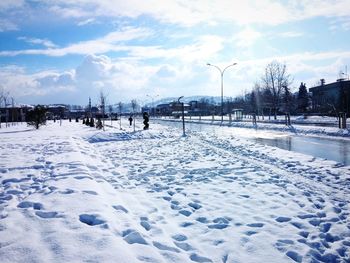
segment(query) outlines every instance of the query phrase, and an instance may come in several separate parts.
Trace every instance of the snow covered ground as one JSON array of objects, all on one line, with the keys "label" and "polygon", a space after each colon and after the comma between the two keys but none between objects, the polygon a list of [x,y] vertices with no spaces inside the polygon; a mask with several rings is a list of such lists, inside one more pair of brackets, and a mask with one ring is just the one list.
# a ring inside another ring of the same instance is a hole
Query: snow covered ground
[{"label": "snow covered ground", "polygon": [[189,132],[183,138],[181,130],[151,123],[151,129],[144,132],[138,124],[135,132],[123,122],[123,130],[108,128],[103,132],[78,123],[65,121],[61,124],[52,122],[36,131],[23,125],[0,129],[0,262],[245,262],[350,262],[350,222],[349,217],[350,167],[339,167],[336,163],[259,144],[229,135],[201,132]]}]

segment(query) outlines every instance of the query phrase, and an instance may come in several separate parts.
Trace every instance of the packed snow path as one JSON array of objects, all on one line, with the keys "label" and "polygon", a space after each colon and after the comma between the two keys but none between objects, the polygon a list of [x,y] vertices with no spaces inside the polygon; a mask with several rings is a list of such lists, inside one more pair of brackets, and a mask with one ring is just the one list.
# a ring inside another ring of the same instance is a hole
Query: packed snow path
[{"label": "packed snow path", "polygon": [[219,137],[203,133],[191,133],[181,138],[181,131],[154,124],[148,131],[126,127],[122,130],[111,128],[103,132],[75,123],[64,122],[62,126],[54,122],[36,132],[21,126],[0,130],[0,262],[350,262],[350,242],[349,200],[350,167],[338,167],[336,163],[257,144],[232,137]]}]

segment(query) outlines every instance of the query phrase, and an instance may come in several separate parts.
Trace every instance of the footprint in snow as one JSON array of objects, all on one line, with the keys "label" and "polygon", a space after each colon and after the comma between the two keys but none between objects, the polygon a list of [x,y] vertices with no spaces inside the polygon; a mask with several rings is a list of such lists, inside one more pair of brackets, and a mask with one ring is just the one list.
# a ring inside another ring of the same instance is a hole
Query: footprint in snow
[{"label": "footprint in snow", "polygon": [[187,237],[185,235],[181,234],[175,234],[177,235],[173,235],[172,238],[177,241],[180,242],[187,240]]},{"label": "footprint in snow", "polygon": [[171,201],[171,197],[167,196],[164,196],[163,199],[167,201]]},{"label": "footprint in snow", "polygon": [[202,206],[198,203],[200,202],[192,202],[188,204],[189,206],[195,210],[197,210],[201,208]]},{"label": "footprint in snow", "polygon": [[259,228],[263,227],[265,225],[262,223],[250,223],[252,224],[247,224],[248,227]]},{"label": "footprint in snow", "polygon": [[258,233],[259,232],[253,231],[248,231],[244,232],[245,235],[250,236],[251,236]]},{"label": "footprint in snow", "polygon": [[58,218],[63,217],[57,213],[59,212],[50,212],[40,211],[36,211],[35,214],[41,218],[45,219]]},{"label": "footprint in snow", "polygon": [[299,229],[305,229],[306,228],[302,223],[293,221],[291,222],[290,223],[290,224]]},{"label": "footprint in snow", "polygon": [[169,251],[179,253],[180,251],[180,250],[174,247],[171,247],[167,245],[163,244],[159,242],[154,241],[153,244],[154,246],[160,250]]},{"label": "footprint in snow", "polygon": [[307,231],[300,231],[298,234],[304,238],[308,238],[309,234],[309,232]]},{"label": "footprint in snow", "polygon": [[320,225],[320,228],[321,232],[326,233],[329,231],[332,225],[331,223],[324,223]]},{"label": "footprint in snow", "polygon": [[63,191],[59,191],[60,194],[71,194],[75,192],[74,190],[70,189],[66,189]]},{"label": "footprint in snow", "polygon": [[214,224],[208,225],[208,228],[213,229],[224,229],[228,227],[230,225],[223,223],[216,223],[218,224]]},{"label": "footprint in snow", "polygon": [[94,195],[98,195],[98,193],[94,191],[89,190],[85,190],[82,192],[87,194]]},{"label": "footprint in snow", "polygon": [[281,217],[277,217],[275,220],[280,223],[288,222],[292,219],[288,217],[279,216]]},{"label": "footprint in snow", "polygon": [[149,222],[147,217],[140,217],[140,225],[147,231],[148,231],[152,228],[150,223]]},{"label": "footprint in snow", "polygon": [[15,196],[23,194],[23,191],[15,190],[10,190],[6,191],[6,194],[13,195],[17,195]]},{"label": "footprint in snow", "polygon": [[302,261],[302,256],[297,253],[298,252],[292,251],[288,251],[286,254],[287,256],[296,262],[301,263]]},{"label": "footprint in snow", "polygon": [[23,201],[24,202],[20,202],[17,206],[19,208],[33,208],[35,210],[41,210],[43,209],[43,205],[42,204],[37,202]]},{"label": "footprint in snow", "polygon": [[18,183],[30,180],[30,178],[23,178],[19,179],[15,178],[8,178],[10,179],[6,179],[2,181],[3,186],[4,185],[10,183]]},{"label": "footprint in snow", "polygon": [[180,210],[179,213],[187,217],[189,217],[192,213],[190,211],[186,210]]},{"label": "footprint in snow", "polygon": [[192,255],[191,253],[190,259],[195,262],[203,263],[208,262],[212,262],[212,260],[208,258],[201,256],[197,255],[199,254],[194,253]]},{"label": "footprint in snow", "polygon": [[194,224],[195,223],[189,222],[184,222],[180,224],[180,226],[185,228],[190,226]]},{"label": "footprint in snow", "polygon": [[179,248],[185,251],[195,250],[194,249],[190,244],[189,244],[185,242],[180,242],[174,241],[174,244]]},{"label": "footprint in snow", "polygon": [[80,180],[84,179],[88,179],[92,180],[93,179],[89,176],[75,176],[74,179]]},{"label": "footprint in snow", "polygon": [[92,226],[103,224],[106,222],[105,220],[101,219],[99,215],[93,214],[81,214],[79,217],[79,219],[81,222],[86,224]]},{"label": "footprint in snow", "polygon": [[135,230],[131,229],[128,229],[124,231],[123,230],[122,235],[123,237],[126,242],[130,244],[137,244],[148,245],[148,244],[145,239],[144,239],[140,233]]},{"label": "footprint in snow", "polygon": [[181,210],[181,207],[180,206],[175,204],[171,204],[171,206],[170,206],[172,210]]},{"label": "footprint in snow", "polygon": [[125,212],[123,213],[128,213],[128,210],[124,207],[121,205],[114,205],[112,206],[115,210]]},{"label": "footprint in snow", "polygon": [[205,223],[204,224],[211,222],[205,217],[199,217],[195,220],[201,223]]}]

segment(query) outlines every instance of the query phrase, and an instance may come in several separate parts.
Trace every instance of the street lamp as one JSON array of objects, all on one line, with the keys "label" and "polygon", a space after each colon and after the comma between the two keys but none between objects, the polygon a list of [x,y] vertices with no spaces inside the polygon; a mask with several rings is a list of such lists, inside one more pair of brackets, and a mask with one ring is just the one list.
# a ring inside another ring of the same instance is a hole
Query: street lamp
[{"label": "street lamp", "polygon": [[209,63],[207,63],[208,66],[212,66],[218,69],[220,73],[221,77],[221,122],[223,122],[223,114],[224,116],[223,111],[223,76],[226,69],[232,66],[237,65],[237,63],[234,63],[227,66],[222,70],[221,68],[215,65],[213,65]]},{"label": "street lamp", "polygon": [[186,136],[185,131],[185,127],[184,112],[184,102],[180,102],[180,101],[183,97],[184,96],[180,96],[178,99],[178,104],[181,104],[182,117],[183,131],[183,137],[184,137]]},{"label": "street lamp", "polygon": [[152,96],[148,94],[146,96],[150,98],[151,98],[152,102],[153,115],[155,115],[154,112],[155,114],[154,103],[154,99],[160,95],[158,95]]}]

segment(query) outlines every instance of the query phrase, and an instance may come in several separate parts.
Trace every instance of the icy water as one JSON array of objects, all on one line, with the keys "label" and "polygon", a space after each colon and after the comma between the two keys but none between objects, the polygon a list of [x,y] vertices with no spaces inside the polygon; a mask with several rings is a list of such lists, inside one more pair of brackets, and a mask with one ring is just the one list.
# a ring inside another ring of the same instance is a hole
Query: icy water
[{"label": "icy water", "polygon": [[[212,132],[218,134],[227,134],[236,136],[255,141],[255,142],[291,151],[336,161],[345,165],[350,165],[350,140],[347,140],[340,138],[331,139],[327,138],[292,135],[285,135],[287,134],[271,131],[256,131],[252,129],[228,127],[222,127],[215,125],[186,123],[186,130]],[[159,123],[178,127],[182,128],[182,122],[159,121]]]},{"label": "icy water", "polygon": [[312,137],[292,136],[284,136],[286,137],[268,138],[255,138],[254,140],[259,143],[284,149],[291,151],[297,152],[327,159],[336,161],[342,163],[346,165],[350,165],[350,141],[342,139],[332,139]]}]

